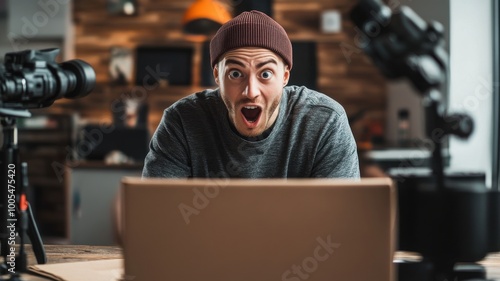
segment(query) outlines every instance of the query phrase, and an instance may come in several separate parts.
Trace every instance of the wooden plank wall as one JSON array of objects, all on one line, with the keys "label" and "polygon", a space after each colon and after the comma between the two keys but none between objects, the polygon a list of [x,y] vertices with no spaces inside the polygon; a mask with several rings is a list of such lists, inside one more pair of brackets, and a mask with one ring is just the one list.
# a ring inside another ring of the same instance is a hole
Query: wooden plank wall
[{"label": "wooden plank wall", "polygon": [[[129,17],[109,14],[106,8],[107,0],[87,0],[85,1],[74,1],[73,14],[75,25],[75,40],[76,56],[92,65],[96,69],[98,86],[90,95],[84,98],[72,100],[59,100],[48,110],[53,111],[77,110],[82,117],[98,122],[111,122],[113,107],[118,101],[129,95],[135,95],[148,102],[150,111],[149,128],[154,131],[160,119],[163,109],[181,97],[203,88],[200,84],[199,70],[201,59],[201,42],[209,38],[188,36],[182,33],[181,20],[184,12],[193,1],[179,0],[137,0],[139,6],[138,15]],[[275,19],[284,26],[292,40],[317,41],[318,89],[341,103],[351,117],[362,110],[368,110],[363,120],[352,125],[356,138],[360,140],[368,122],[374,121],[384,124],[386,101],[386,84],[384,79],[355,43],[356,32],[348,18],[348,13],[353,4],[348,0],[316,0],[312,1],[294,0],[275,0],[273,4],[273,14]],[[193,72],[193,86],[173,86],[159,87],[152,90],[136,85],[117,87],[109,85],[109,77],[110,49],[117,46],[132,49],[144,45],[170,46],[175,45],[190,46],[194,47]],[[321,12],[334,8],[342,13],[342,32],[334,34],[325,34],[320,31]]]}]

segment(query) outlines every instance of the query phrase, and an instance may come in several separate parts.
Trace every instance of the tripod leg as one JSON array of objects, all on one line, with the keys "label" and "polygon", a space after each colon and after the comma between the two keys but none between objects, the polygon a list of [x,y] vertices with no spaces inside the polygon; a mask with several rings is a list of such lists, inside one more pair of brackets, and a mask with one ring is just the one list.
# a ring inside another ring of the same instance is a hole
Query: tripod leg
[{"label": "tripod leg", "polygon": [[31,206],[27,202],[28,206],[27,210],[28,214],[28,229],[27,233],[31,241],[34,253],[38,263],[41,264],[45,264],[47,261],[46,255],[42,240],[38,230],[38,228],[31,209]]},{"label": "tripod leg", "polygon": [[43,264],[46,263],[46,256],[41,237],[38,230],[29,202],[26,199],[26,193],[29,186],[28,181],[28,167],[27,163],[23,162],[21,171],[22,185],[20,197],[19,208],[21,221],[21,228],[19,229],[21,236],[21,244],[20,253],[21,257],[25,262],[24,266],[26,270],[26,262],[24,250],[24,235],[27,234],[31,241],[32,245],[32,249],[39,264]]}]

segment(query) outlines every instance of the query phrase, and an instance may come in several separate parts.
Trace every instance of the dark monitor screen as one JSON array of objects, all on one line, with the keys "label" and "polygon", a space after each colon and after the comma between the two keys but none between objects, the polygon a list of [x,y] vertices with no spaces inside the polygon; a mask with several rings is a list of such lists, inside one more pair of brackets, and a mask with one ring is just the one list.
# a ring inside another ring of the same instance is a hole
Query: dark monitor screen
[{"label": "dark monitor screen", "polygon": [[136,128],[121,127],[117,127],[107,130],[103,130],[101,125],[87,125],[81,130],[79,137],[80,144],[86,143],[86,147],[91,149],[86,154],[85,159],[88,160],[103,161],[108,154],[113,151],[120,151],[136,162],[142,163],[149,149],[149,144],[150,138],[148,129],[140,127]]},{"label": "dark monitor screen", "polygon": [[309,41],[292,41],[293,55],[293,65],[292,69],[290,73],[290,78],[288,84],[289,85],[305,86],[310,89],[317,90],[317,68],[316,43]]},{"label": "dark monitor screen", "polygon": [[145,46],[137,47],[136,54],[136,85],[146,85],[150,86],[159,83],[163,80],[167,82],[170,85],[190,85],[192,81],[192,63],[193,49],[189,47],[175,47],[157,46],[151,47]]},{"label": "dark monitor screen", "polygon": [[206,40],[203,44],[202,49],[202,60],[200,69],[201,73],[201,84],[202,86],[211,87],[217,87],[217,85],[213,76],[213,70],[210,61],[210,42]]}]

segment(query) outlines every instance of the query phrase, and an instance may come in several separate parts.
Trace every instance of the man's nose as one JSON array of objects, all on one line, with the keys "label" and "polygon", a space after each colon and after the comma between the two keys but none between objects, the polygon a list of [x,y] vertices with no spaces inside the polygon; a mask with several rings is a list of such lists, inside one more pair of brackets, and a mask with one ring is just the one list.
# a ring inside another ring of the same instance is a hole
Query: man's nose
[{"label": "man's nose", "polygon": [[252,100],[256,98],[260,95],[259,81],[258,80],[254,75],[250,75],[248,79],[246,88],[244,94],[247,98]]}]

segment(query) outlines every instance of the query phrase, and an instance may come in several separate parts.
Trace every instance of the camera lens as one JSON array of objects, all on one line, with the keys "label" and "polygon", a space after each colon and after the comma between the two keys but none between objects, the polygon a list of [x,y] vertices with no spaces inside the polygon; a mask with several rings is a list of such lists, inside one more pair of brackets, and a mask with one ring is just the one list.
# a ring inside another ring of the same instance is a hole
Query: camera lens
[{"label": "camera lens", "polygon": [[65,98],[80,98],[85,96],[89,94],[93,89],[95,85],[96,77],[95,73],[92,67],[87,63],[81,60],[75,59],[77,60],[72,60],[61,63],[60,66],[65,72],[68,78],[68,89],[64,95]]},{"label": "camera lens", "polygon": [[55,59],[59,52],[59,49],[54,49],[34,50],[28,50],[17,52],[7,53],[5,56],[5,64],[0,66],[0,98],[2,107],[17,108],[40,108],[49,106],[53,104],[55,100],[63,97],[73,99],[86,96],[94,89],[96,82],[96,75],[92,67],[87,63],[81,60],[76,59],[57,64]]}]

